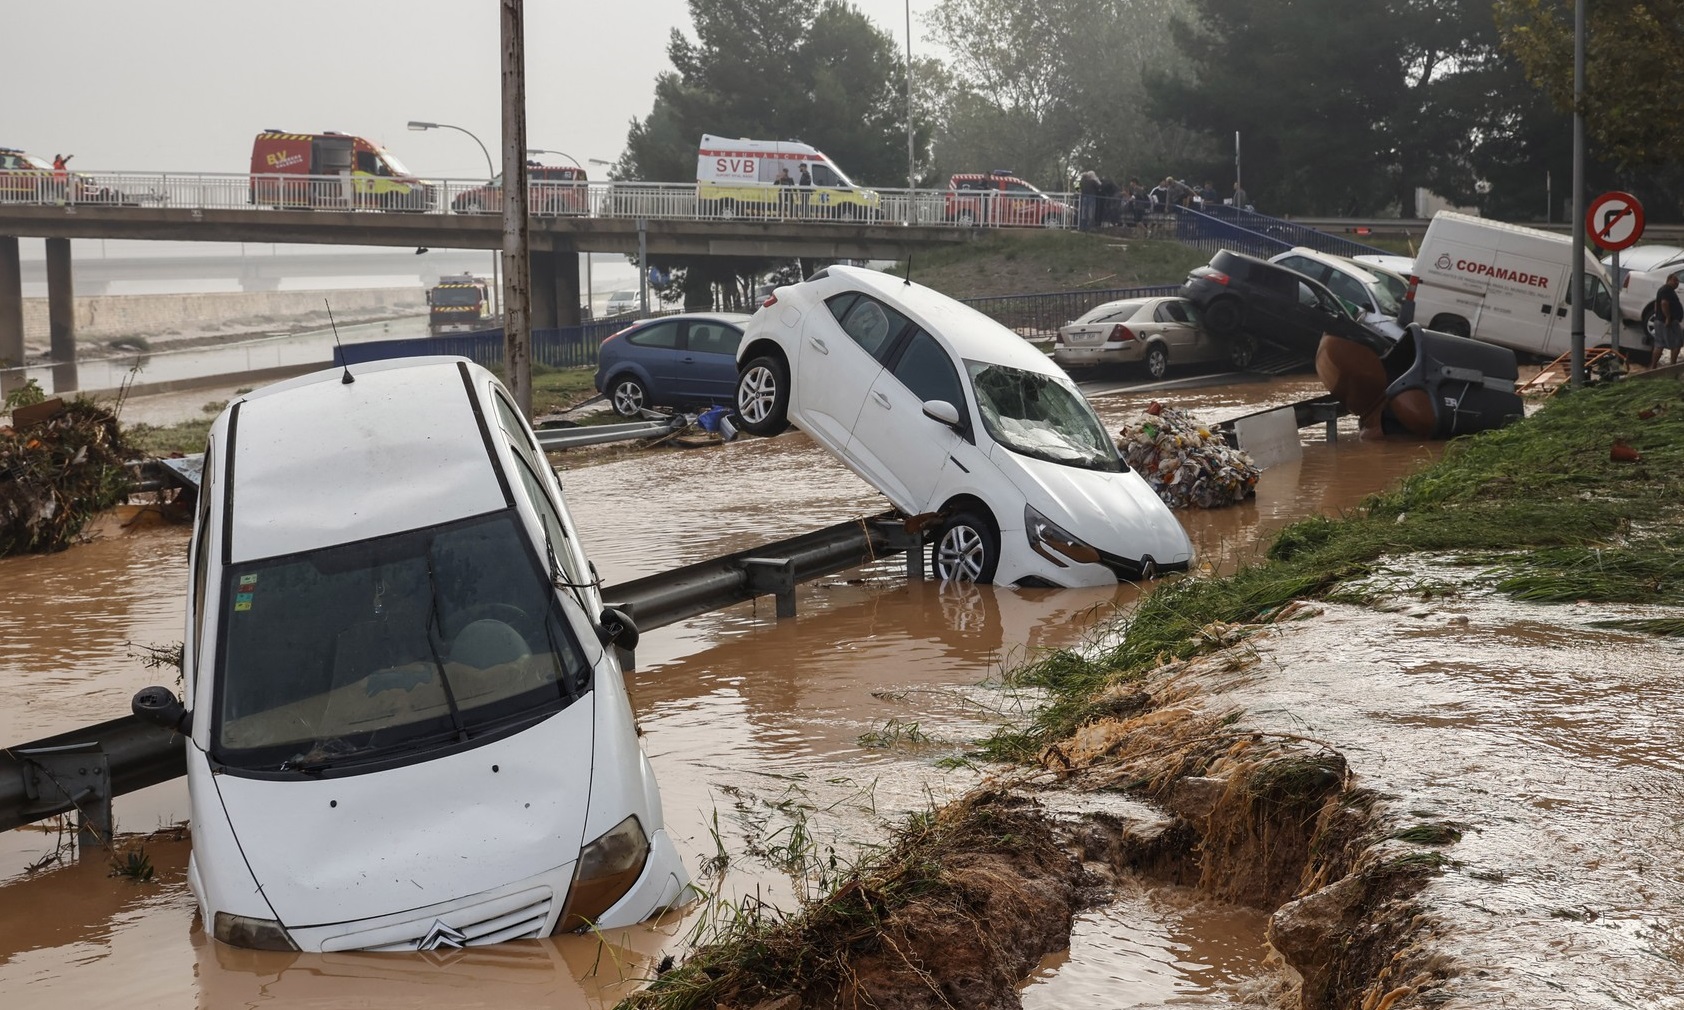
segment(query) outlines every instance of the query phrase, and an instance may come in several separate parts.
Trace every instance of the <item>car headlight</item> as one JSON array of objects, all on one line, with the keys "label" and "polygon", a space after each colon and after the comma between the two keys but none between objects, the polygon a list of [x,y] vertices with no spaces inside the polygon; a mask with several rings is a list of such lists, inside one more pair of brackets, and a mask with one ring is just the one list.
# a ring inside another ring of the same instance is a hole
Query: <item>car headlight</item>
[{"label": "car headlight", "polygon": [[650,851],[649,842],[636,816],[631,814],[609,831],[581,849],[565,907],[554,932],[567,932],[590,926],[632,888],[641,875]]},{"label": "car headlight", "polygon": [[220,911],[214,915],[213,933],[216,940],[241,948],[276,951],[295,951],[299,950],[279,921],[242,916]]},{"label": "car headlight", "polygon": [[1074,562],[1084,564],[1099,563],[1100,557],[1099,552],[1052,522],[1031,506],[1026,505],[1024,515],[1026,534],[1029,544],[1034,551],[1063,568],[1067,563],[1058,556]]}]

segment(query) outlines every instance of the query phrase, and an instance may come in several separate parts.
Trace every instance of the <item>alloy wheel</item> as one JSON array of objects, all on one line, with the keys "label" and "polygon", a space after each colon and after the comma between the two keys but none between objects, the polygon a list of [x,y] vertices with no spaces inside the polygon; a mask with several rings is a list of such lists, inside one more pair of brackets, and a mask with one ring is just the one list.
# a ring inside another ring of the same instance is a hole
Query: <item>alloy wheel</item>
[{"label": "alloy wheel", "polygon": [[980,581],[986,557],[986,545],[979,531],[967,525],[959,525],[948,529],[938,544],[936,566],[939,577],[944,581],[960,581],[974,583]]}]

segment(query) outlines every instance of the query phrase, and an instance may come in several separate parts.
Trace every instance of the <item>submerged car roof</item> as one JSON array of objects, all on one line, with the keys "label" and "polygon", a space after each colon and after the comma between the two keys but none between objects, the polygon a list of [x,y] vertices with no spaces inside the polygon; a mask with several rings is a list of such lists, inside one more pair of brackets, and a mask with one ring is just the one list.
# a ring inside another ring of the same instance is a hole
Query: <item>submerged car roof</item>
[{"label": "submerged car roof", "polygon": [[439,524],[504,508],[508,502],[482,430],[499,421],[482,417],[467,383],[482,391],[490,374],[462,358],[431,357],[402,359],[350,366],[355,382],[343,383],[344,369],[330,369],[269,386],[238,400],[229,410],[226,501],[229,559],[237,562],[285,555]]},{"label": "submerged car roof", "polygon": [[946,295],[915,282],[909,283],[903,278],[869,269],[838,265],[827,268],[811,280],[835,279],[842,281],[820,298],[845,290],[862,290],[874,295],[902,311],[962,359],[1002,364],[1029,371],[1063,375],[1063,371],[1046,355],[1028,343],[1023,337],[982,313]]}]

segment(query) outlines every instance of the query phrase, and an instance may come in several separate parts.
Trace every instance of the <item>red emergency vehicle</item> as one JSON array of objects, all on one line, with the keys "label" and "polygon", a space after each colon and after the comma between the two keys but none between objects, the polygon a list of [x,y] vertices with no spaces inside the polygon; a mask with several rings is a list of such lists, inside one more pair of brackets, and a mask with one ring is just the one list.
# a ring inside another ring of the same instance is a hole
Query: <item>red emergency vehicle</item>
[{"label": "red emergency vehicle", "polygon": [[[588,213],[589,205],[586,172],[575,166],[548,166],[530,162],[528,166],[528,189],[529,213],[537,215],[579,215]],[[486,184],[461,192],[452,201],[452,209],[459,213],[501,213],[503,204],[502,179],[501,174]]]},{"label": "red emergency vehicle", "polygon": [[268,130],[255,136],[251,160],[251,201],[254,205],[287,208],[425,211],[433,205],[433,185],[418,179],[384,148],[364,138],[331,131],[315,134],[305,134]]},{"label": "red emergency vehicle", "polygon": [[1063,204],[1008,171],[998,170],[988,174],[957,174],[952,176],[945,197],[945,216],[948,221],[965,225],[1066,227],[1069,211]]}]

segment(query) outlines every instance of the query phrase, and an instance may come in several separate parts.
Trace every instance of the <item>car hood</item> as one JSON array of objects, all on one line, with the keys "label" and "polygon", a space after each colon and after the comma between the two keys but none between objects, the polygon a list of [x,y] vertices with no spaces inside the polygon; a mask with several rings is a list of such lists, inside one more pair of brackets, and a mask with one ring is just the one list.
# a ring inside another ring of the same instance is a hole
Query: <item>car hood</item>
[{"label": "car hood", "polygon": [[[1047,518],[1087,544],[1103,552],[1136,561],[1148,555],[1160,566],[1184,563],[1193,559],[1192,543],[1178,519],[1141,476],[1125,467],[1121,472],[1109,473],[1056,464],[1015,453],[996,444],[990,453],[998,467],[1009,477],[1028,502]],[[1001,517],[1002,523],[1014,527],[1022,522],[1022,516]]]},{"label": "car hood", "polygon": [[247,865],[282,925],[291,928],[360,921],[478,894],[573,862],[581,846],[593,772],[594,691],[542,723],[485,745],[393,769],[317,779],[275,781],[222,774],[215,776],[221,801]]}]

